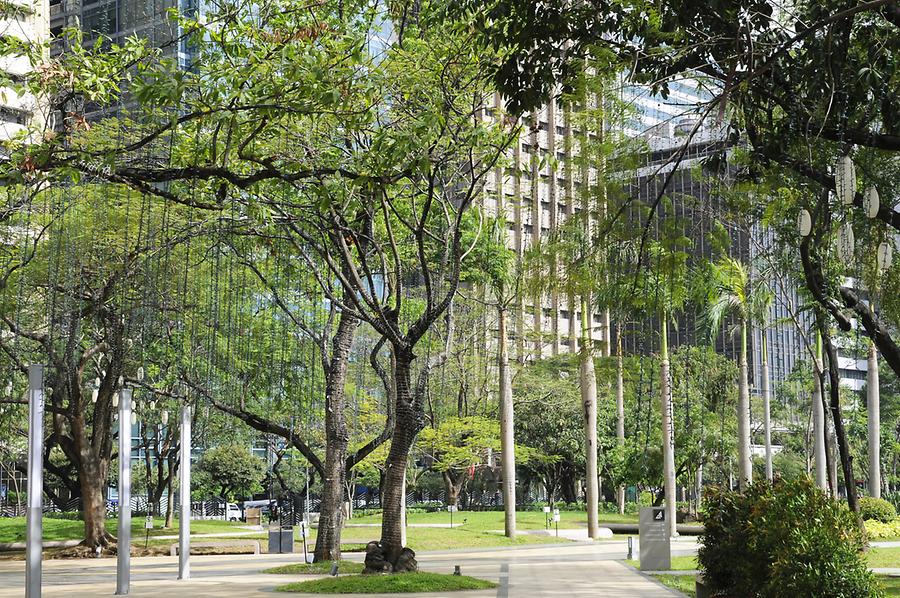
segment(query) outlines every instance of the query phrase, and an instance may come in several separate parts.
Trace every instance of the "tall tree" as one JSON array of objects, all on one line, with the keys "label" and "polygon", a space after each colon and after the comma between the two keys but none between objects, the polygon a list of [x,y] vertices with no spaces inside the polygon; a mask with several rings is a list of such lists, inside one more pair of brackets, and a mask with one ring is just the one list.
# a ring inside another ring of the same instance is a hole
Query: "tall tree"
[{"label": "tall tree", "polygon": [[737,418],[738,424],[738,448],[739,482],[742,491],[752,482],[752,470],[748,346],[748,337],[751,325],[767,313],[771,302],[771,294],[765,285],[757,281],[751,281],[749,268],[735,258],[723,257],[720,261],[714,264],[712,269],[713,277],[709,298],[708,318],[710,330],[713,335],[717,334],[727,316],[731,315],[736,316],[740,340]]}]

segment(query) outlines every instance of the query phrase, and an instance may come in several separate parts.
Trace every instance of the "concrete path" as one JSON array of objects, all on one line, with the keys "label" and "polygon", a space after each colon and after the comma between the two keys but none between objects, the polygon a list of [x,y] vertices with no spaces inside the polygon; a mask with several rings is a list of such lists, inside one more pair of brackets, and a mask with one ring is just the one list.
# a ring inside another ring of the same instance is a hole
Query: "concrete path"
[{"label": "concrete path", "polygon": [[[605,598],[668,598],[681,595],[616,560],[625,558],[626,546],[621,540],[592,543],[578,543],[420,553],[419,566],[426,571],[451,573],[458,564],[464,574],[491,580],[501,584],[495,590],[453,593],[460,598],[538,598],[549,597],[582,598],[601,596]],[[303,555],[219,555],[192,557],[192,580],[177,582],[177,559],[169,557],[132,558],[132,595],[139,597],[189,596],[193,598],[272,598],[272,590],[279,585],[312,577],[261,574],[265,568],[300,561]],[[48,598],[83,598],[113,595],[115,588],[115,559],[83,559],[44,561],[44,596]],[[24,562],[0,562],[0,598],[21,597],[24,593]],[[358,554],[347,557],[361,560]],[[430,595],[406,595],[424,597]]]}]

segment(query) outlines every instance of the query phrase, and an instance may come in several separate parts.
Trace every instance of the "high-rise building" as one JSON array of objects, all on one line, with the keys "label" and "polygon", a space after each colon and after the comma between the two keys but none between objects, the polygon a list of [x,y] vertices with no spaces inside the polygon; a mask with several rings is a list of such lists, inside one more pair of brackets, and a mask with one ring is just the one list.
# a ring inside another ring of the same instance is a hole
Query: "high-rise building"
[{"label": "high-rise building", "polygon": [[[0,20],[0,35],[38,44],[46,42],[49,35],[49,7],[46,0],[12,0],[4,10],[4,15]],[[29,93],[20,93],[9,86],[0,86],[0,140],[8,140],[20,134],[31,124],[40,124],[47,121],[46,109],[42,109],[40,100]],[[6,78],[15,81],[31,71],[32,65],[29,58],[23,55],[5,55],[0,58],[0,65]]]}]

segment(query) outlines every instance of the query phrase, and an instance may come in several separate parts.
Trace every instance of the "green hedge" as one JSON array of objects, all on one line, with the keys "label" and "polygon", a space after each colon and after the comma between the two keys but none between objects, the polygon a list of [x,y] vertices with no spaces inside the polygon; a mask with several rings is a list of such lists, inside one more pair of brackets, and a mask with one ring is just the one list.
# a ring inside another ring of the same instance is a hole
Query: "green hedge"
[{"label": "green hedge", "polygon": [[865,539],[855,516],[844,503],[832,499],[805,478],[791,481],[779,480],[774,483],[756,482],[744,493],[715,489],[709,490],[704,501],[705,510],[700,517],[706,529],[701,538],[698,559],[713,593],[736,597],[797,598],[801,597],[868,598],[880,596],[880,591],[861,554]]},{"label": "green hedge", "polygon": [[894,520],[897,516],[897,511],[893,504],[883,499],[868,497],[863,497],[859,499],[860,513],[861,517],[866,521],[871,520],[886,523]]}]

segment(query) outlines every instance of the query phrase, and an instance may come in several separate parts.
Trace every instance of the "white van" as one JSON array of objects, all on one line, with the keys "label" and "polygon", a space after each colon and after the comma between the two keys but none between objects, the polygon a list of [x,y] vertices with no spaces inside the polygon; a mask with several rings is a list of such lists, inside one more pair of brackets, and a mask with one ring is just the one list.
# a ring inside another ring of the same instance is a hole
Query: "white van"
[{"label": "white van", "polygon": [[243,514],[241,508],[237,504],[233,503],[227,503],[226,511],[225,516],[226,521],[230,521],[235,522],[242,520]]}]

